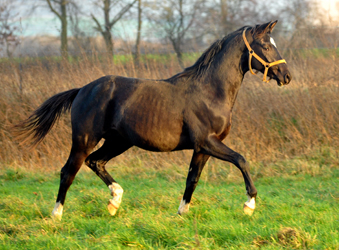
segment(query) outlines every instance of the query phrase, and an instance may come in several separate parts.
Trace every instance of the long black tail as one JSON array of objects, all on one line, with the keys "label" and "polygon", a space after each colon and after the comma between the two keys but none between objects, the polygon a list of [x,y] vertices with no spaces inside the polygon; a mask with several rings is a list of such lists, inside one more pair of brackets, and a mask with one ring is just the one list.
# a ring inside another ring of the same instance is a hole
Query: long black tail
[{"label": "long black tail", "polygon": [[33,113],[29,118],[14,126],[14,131],[15,137],[19,140],[24,144],[28,144],[32,147],[36,146],[40,142],[41,142],[59,118],[61,114],[67,111],[71,108],[73,102],[80,89],[81,88],[77,88],[62,92],[57,94],[51,97],[47,100],[37,109]]}]

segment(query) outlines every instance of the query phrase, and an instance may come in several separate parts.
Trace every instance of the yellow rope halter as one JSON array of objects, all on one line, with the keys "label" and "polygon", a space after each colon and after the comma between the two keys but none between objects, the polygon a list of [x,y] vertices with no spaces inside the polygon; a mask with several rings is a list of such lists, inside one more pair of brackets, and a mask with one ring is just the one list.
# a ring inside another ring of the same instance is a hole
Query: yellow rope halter
[{"label": "yellow rope halter", "polygon": [[250,72],[254,75],[256,75],[257,74],[253,72],[251,65],[252,56],[254,56],[265,68],[265,69],[262,81],[268,83],[270,79],[268,80],[266,79],[268,71],[269,68],[278,64],[285,63],[286,63],[285,59],[283,59],[269,63],[264,61],[263,59],[258,56],[250,46],[246,38],[245,33],[247,29],[245,29],[242,34],[244,42],[249,52],[249,68]]}]

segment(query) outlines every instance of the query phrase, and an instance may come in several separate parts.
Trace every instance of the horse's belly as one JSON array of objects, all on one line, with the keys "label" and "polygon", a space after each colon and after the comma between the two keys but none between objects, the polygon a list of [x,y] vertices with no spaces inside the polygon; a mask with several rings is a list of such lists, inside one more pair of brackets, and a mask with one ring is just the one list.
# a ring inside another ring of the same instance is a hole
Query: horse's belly
[{"label": "horse's belly", "polygon": [[177,149],[180,145],[185,143],[186,137],[183,132],[183,121],[182,116],[178,112],[165,110],[162,112],[152,112],[152,109],[144,110],[140,109],[136,112],[125,112],[124,117],[120,123],[119,129],[134,145],[147,150],[158,151],[171,151]]},{"label": "horse's belly", "polygon": [[132,143],[137,146],[144,149],[154,151],[172,151],[176,149],[182,142],[182,131],[178,124],[166,124],[174,126],[143,126],[141,123],[132,130],[128,132],[128,136]]},{"label": "horse's belly", "polygon": [[161,137],[157,138],[153,137],[144,137],[140,136],[137,140],[134,141],[134,144],[139,147],[146,150],[164,152],[172,151],[176,149],[179,146],[180,138],[175,138],[170,136],[166,137]]}]

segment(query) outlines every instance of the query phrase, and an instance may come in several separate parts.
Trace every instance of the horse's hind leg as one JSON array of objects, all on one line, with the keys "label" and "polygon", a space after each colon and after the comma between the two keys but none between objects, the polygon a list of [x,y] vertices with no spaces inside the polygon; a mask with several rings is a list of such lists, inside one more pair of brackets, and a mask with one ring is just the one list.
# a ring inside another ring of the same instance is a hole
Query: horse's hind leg
[{"label": "horse's hind leg", "polygon": [[119,155],[124,152],[132,146],[131,144],[126,142],[121,138],[110,138],[105,141],[101,148],[89,155],[85,161],[85,164],[89,167],[101,178],[111,191],[113,198],[109,200],[108,207],[109,213],[113,216],[116,212],[120,205],[123,193],[122,187],[112,178],[110,174],[106,171],[105,166],[108,161],[114,157]]},{"label": "horse's hind leg", "polygon": [[86,150],[82,147],[73,144],[69,158],[64,166],[61,170],[60,183],[59,190],[55,206],[52,212],[52,216],[57,219],[61,220],[63,209],[64,201],[65,203],[66,194],[76,175],[87,156],[94,146],[89,148]]},{"label": "horse's hind leg", "polygon": [[188,212],[191,199],[193,193],[198,183],[202,170],[210,156],[199,153],[194,152],[190,165],[188,176],[187,175],[186,188],[183,197],[178,210],[178,214],[182,215],[183,214]]}]

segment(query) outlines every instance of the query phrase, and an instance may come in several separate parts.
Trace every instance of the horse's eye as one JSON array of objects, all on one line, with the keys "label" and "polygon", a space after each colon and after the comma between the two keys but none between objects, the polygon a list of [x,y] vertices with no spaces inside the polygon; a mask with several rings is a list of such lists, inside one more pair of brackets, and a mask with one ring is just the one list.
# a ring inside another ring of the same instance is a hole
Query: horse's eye
[{"label": "horse's eye", "polygon": [[263,46],[264,50],[267,51],[269,50],[269,46]]}]

